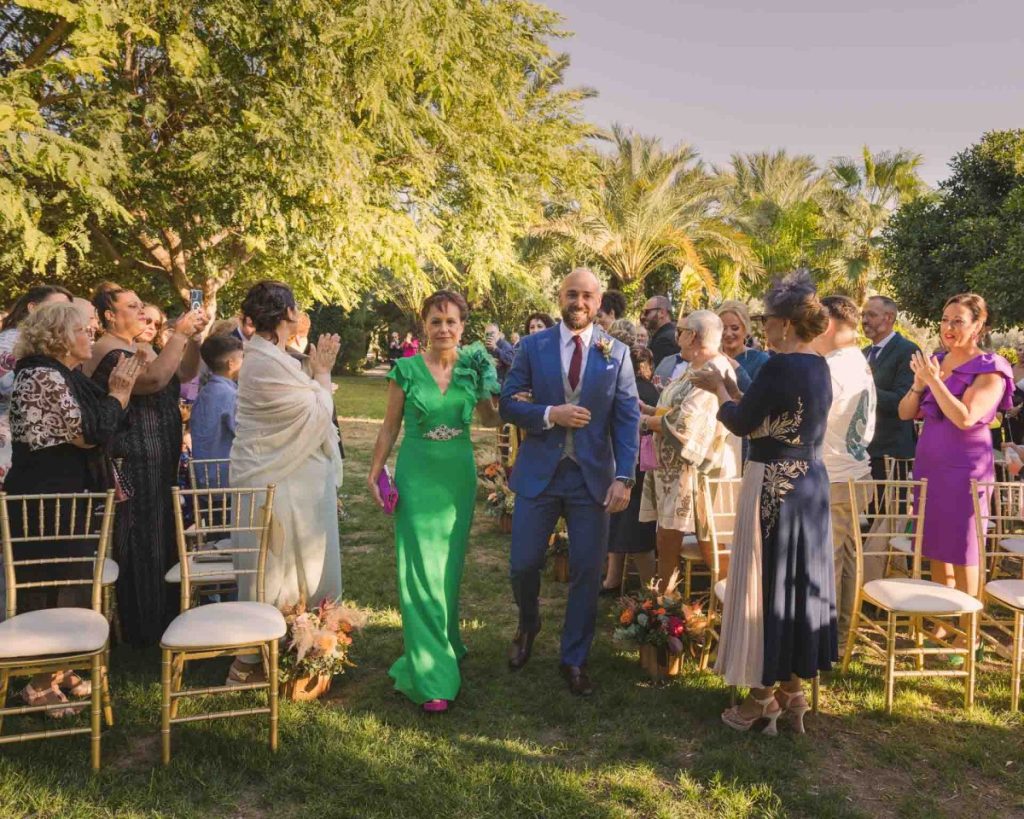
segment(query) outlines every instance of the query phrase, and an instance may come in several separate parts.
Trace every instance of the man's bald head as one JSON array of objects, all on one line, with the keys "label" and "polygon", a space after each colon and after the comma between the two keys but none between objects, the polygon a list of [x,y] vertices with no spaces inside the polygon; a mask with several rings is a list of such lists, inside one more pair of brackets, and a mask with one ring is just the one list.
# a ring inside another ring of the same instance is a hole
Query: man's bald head
[{"label": "man's bald head", "polygon": [[672,310],[670,300],[663,294],[650,297],[645,304],[641,314],[641,321],[652,335],[672,320]]},{"label": "man's bald head", "polygon": [[576,268],[562,282],[559,292],[559,298],[561,314],[566,327],[576,332],[586,329],[594,320],[600,306],[602,290],[601,283],[595,274],[587,268]]}]

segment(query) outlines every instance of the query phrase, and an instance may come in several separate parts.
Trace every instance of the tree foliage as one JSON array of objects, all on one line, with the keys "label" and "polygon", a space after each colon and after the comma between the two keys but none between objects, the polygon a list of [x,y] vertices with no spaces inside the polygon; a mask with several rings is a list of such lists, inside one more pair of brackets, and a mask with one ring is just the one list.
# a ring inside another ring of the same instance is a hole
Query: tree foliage
[{"label": "tree foliage", "polygon": [[657,139],[640,136],[615,125],[612,130],[613,152],[601,159],[600,180],[595,194],[555,215],[533,229],[534,236],[554,240],[548,252],[559,256],[567,254],[580,263],[590,263],[608,276],[610,286],[622,290],[633,303],[642,295],[645,278],[668,268],[687,288],[682,297],[696,304],[702,291],[717,293],[717,284],[712,269],[716,261],[727,261],[745,272],[754,270],[758,264],[746,236],[726,221],[718,211],[722,189],[721,180],[705,168],[694,149],[684,144],[665,150]]},{"label": "tree foliage", "polygon": [[831,185],[826,191],[823,211],[822,234],[819,251],[823,266],[833,275],[830,283],[834,288],[849,293],[859,305],[865,300],[872,282],[878,279],[882,270],[882,233],[895,208],[920,196],[927,189],[917,173],[922,160],[921,155],[907,150],[873,153],[865,145],[860,158],[839,158],[830,164]]},{"label": "tree foliage", "polygon": [[884,249],[889,281],[903,308],[922,321],[936,321],[946,297],[962,291],[977,291],[988,300],[996,328],[1024,324],[1024,137],[1024,129],[986,133],[979,142],[956,156],[951,163],[951,176],[940,184],[938,197],[916,201],[901,207],[887,226]]},{"label": "tree foliage", "polygon": [[579,186],[591,169],[579,104],[588,92],[561,87],[566,59],[550,48],[560,35],[558,15],[523,0],[340,0],[184,0],[172,3],[153,0],[22,0],[3,5],[7,61],[0,84],[0,126],[5,174],[0,194],[18,204],[0,226],[20,239],[2,258],[8,275],[20,276],[26,266],[64,275],[73,255],[81,275],[120,279],[144,289],[167,288],[184,299],[190,287],[202,287],[210,304],[225,285],[266,277],[285,279],[307,296],[354,306],[362,292],[388,286],[393,296],[411,301],[438,282],[455,282],[471,293],[486,291],[492,279],[520,272],[514,239],[540,218],[540,203]]},{"label": "tree foliage", "polygon": [[829,187],[828,180],[813,158],[807,155],[789,156],[785,150],[732,155],[729,168],[718,172],[724,186],[723,209],[731,223],[748,236],[759,263],[757,274],[744,282],[730,266],[719,269],[719,284],[724,296],[735,298],[745,293],[759,293],[772,278],[801,267],[813,268],[816,264],[817,245],[820,241],[824,199]]}]

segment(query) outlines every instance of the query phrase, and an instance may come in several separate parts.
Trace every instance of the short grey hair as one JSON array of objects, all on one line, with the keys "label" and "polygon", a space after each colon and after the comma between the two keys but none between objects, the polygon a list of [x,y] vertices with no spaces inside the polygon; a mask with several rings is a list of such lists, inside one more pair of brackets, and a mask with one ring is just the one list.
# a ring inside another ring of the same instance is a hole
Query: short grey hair
[{"label": "short grey hair", "polygon": [[899,311],[897,303],[892,299],[883,295],[872,295],[867,299],[868,301],[875,300],[879,301],[885,311],[897,315]]},{"label": "short grey hair", "polygon": [[682,323],[683,328],[693,331],[701,348],[717,350],[720,346],[723,330],[723,323],[720,317],[714,312],[710,310],[697,310],[686,316]]}]

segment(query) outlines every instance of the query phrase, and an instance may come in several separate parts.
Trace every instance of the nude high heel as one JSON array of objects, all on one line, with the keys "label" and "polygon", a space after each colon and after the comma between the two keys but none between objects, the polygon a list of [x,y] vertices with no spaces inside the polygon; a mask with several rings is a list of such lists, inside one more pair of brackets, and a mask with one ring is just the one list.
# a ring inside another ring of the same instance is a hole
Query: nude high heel
[{"label": "nude high heel", "polygon": [[804,715],[811,710],[802,688],[792,693],[780,688],[776,692],[776,696],[786,700],[778,699],[781,710],[780,713],[791,714],[793,718],[794,726],[797,733],[804,734],[805,730],[803,722]]},{"label": "nude high heel", "polygon": [[736,731],[745,732],[750,730],[755,723],[762,719],[767,719],[768,723],[761,733],[770,736],[777,736],[776,722],[783,711],[773,693],[764,699],[751,698],[754,702],[761,707],[761,714],[749,718],[742,715],[740,711],[740,706],[733,706],[722,713],[721,718],[724,724]]}]

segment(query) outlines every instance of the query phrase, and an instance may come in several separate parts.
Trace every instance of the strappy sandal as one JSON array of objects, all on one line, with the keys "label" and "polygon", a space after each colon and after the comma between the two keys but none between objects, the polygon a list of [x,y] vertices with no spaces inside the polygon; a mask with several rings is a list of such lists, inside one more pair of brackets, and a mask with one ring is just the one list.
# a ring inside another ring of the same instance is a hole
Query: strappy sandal
[{"label": "strappy sandal", "polygon": [[803,735],[805,731],[803,721],[804,716],[811,708],[807,701],[805,693],[802,689],[792,692],[779,688],[775,693],[783,714],[792,715],[795,731]]},{"label": "strappy sandal", "polygon": [[91,681],[83,678],[73,671],[68,671],[64,675],[58,687],[67,694],[77,698],[83,698],[90,697],[92,692],[92,686]]},{"label": "strappy sandal", "polygon": [[[21,698],[27,705],[35,707],[56,704],[67,703],[68,699],[60,689],[55,685],[47,689],[40,690],[35,688],[29,682],[21,692]],[[75,715],[81,708],[70,707],[62,709],[53,709],[43,712],[48,718],[59,719]]]},{"label": "strappy sandal", "polygon": [[250,664],[236,659],[231,666],[225,684],[226,687],[231,687],[268,682],[265,674],[262,663]]},{"label": "strappy sandal", "polygon": [[721,718],[723,723],[734,730],[742,732],[749,731],[760,719],[766,719],[768,722],[762,733],[769,736],[777,735],[777,720],[783,711],[773,693],[764,699],[750,698],[753,702],[760,706],[761,713],[752,717],[747,717],[742,714],[740,705],[733,706],[722,713]]}]

